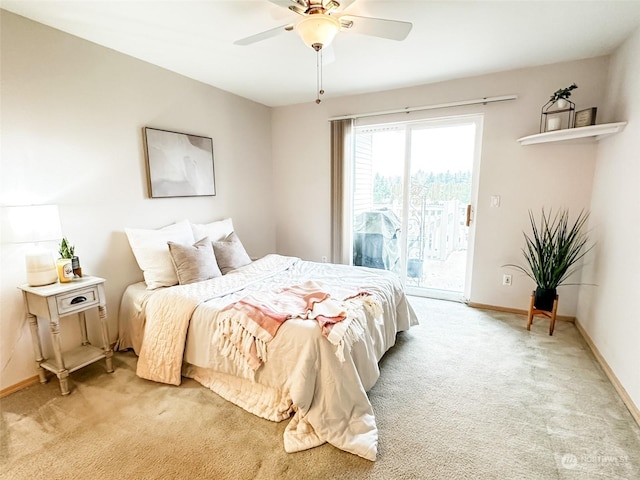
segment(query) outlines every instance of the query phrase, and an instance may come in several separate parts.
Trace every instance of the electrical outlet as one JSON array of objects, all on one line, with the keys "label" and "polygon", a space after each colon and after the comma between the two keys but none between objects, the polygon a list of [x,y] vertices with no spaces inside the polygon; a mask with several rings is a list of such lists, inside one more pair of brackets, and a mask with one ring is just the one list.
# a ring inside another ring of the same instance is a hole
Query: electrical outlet
[{"label": "electrical outlet", "polygon": [[502,285],[505,286],[511,286],[512,284],[512,275],[508,274],[504,274],[503,277]]},{"label": "electrical outlet", "polygon": [[322,256],[321,259],[322,263],[327,263],[328,259],[327,256]]}]

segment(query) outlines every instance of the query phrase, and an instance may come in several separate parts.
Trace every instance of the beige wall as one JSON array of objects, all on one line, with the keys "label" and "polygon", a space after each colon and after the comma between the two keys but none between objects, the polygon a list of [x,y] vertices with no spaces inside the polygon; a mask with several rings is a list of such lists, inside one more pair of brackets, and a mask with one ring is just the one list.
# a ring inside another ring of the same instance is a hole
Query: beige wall
[{"label": "beige wall", "polygon": [[[548,207],[591,208],[598,246],[584,273],[599,286],[582,288],[570,287],[561,288],[560,314],[577,315],[634,400],[640,405],[640,388],[637,376],[639,327],[629,302],[639,284],[640,258],[635,254],[638,232],[638,150],[640,102],[637,86],[640,82],[640,36],[638,32],[613,58],[608,81],[609,60],[601,58],[496,74],[399,90],[324,101],[321,105],[307,104],[271,109],[2,11],[1,15],[1,116],[0,204],[53,203],[59,204],[64,233],[76,244],[85,272],[106,277],[112,341],[115,337],[118,302],[126,285],[141,278],[123,232],[124,226],[155,228],[186,217],[194,221],[208,221],[230,216],[252,256],[274,251],[319,261],[323,255],[330,256],[330,210],[329,117],[513,93],[519,100],[501,104],[432,111],[423,118],[475,113],[484,113],[484,132],[476,220],[476,253],[471,301],[524,309],[533,283],[514,272],[513,287],[502,287],[503,264],[520,260],[521,231],[527,228],[527,210]],[[148,200],[141,127],[150,126],[210,136],[214,139],[217,197]],[[0,302],[0,390],[35,375],[30,339],[17,285],[24,282],[23,246],[1,245]],[[576,81],[580,88],[573,93],[579,109],[598,105],[599,121],[630,121],[624,133],[603,142],[521,147],[515,139],[538,131],[539,109],[552,91]],[[76,341],[74,319],[63,322],[63,333],[68,344]],[[489,208],[490,195],[502,196],[501,208]]]},{"label": "beige wall", "polygon": [[[476,303],[523,309],[527,308],[531,291],[535,286],[526,276],[501,266],[507,263],[521,262],[522,230],[529,229],[528,208],[539,214],[541,207],[552,208],[568,207],[574,214],[589,207],[596,150],[596,143],[532,145],[523,147],[516,142],[518,138],[538,132],[541,107],[556,89],[576,82],[579,87],[572,96],[579,109],[603,105],[608,59],[601,58],[513,71],[392,91],[327,100],[318,105],[312,102],[295,106],[275,108],[273,115],[273,152],[276,193],[277,244],[279,252],[319,261],[324,254],[330,257],[330,136],[328,117],[512,94],[517,94],[518,100],[502,103],[431,111],[419,114],[402,114],[401,119],[428,118],[477,113],[484,114],[483,142],[476,215],[475,254],[470,300]],[[578,287],[566,286],[559,290],[561,297],[559,310],[562,315],[576,315]],[[502,287],[502,273],[513,273],[513,287]],[[490,207],[490,195],[501,195],[501,207]],[[399,118],[394,116],[380,118],[385,121]],[[325,90],[330,91],[331,85],[325,81]]]},{"label": "beige wall", "polygon": [[[207,222],[231,216],[241,239],[252,256],[275,251],[275,219],[273,214],[270,109],[266,107],[1,10],[1,143],[1,205],[52,203],[59,205],[63,232],[76,247],[84,272],[105,277],[111,338],[115,340],[119,300],[126,285],[142,278],[123,231],[125,227],[155,228],[186,218],[196,222]],[[217,196],[196,198],[148,199],[141,131],[147,126],[213,137]],[[1,245],[0,322],[0,390],[37,374],[18,285],[25,282],[23,245]],[[63,337],[68,345],[76,338],[75,318],[69,317],[62,322]],[[97,329],[93,338],[99,340]]]},{"label": "beige wall", "polygon": [[595,287],[581,286],[578,319],[635,404],[640,410],[640,316],[634,302],[640,287],[640,58],[640,29],[611,57],[606,103],[605,121],[627,121],[628,125],[623,132],[601,142],[598,149],[591,206],[592,215],[591,222],[596,242],[594,260],[584,272],[585,280],[594,283]]}]

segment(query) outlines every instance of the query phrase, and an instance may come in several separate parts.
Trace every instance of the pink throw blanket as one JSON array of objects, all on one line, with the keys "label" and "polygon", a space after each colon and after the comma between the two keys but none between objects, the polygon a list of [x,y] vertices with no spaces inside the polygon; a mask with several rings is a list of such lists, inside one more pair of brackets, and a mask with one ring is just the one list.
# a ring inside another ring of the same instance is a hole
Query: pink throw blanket
[{"label": "pink throw blanket", "polygon": [[222,309],[221,332],[222,338],[218,339],[221,344],[221,352],[235,360],[239,364],[247,366],[254,371],[266,360],[266,344],[273,339],[281,325],[290,318],[314,319],[318,322],[325,337],[329,335],[333,326],[346,319],[346,312],[341,302],[335,301],[314,282],[308,281],[301,285],[284,288],[264,295],[250,295]]}]

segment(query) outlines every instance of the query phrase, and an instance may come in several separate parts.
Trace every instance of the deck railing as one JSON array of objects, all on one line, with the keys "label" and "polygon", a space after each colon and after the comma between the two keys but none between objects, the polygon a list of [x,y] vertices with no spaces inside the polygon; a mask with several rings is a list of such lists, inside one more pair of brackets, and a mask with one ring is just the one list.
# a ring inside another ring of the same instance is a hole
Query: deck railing
[{"label": "deck railing", "polygon": [[[466,212],[466,204],[456,200],[449,201],[427,202],[424,198],[410,205],[409,213],[407,239],[407,275],[411,278],[422,278],[424,261],[435,260],[443,261],[447,260],[452,252],[466,250],[468,230],[465,226]],[[354,232],[354,264],[395,270],[400,268],[399,259],[400,247],[398,243],[403,236],[398,235],[391,238],[373,238],[377,235],[359,235]],[[374,205],[373,211],[388,209],[398,217],[398,232],[400,229],[401,205],[392,206],[386,205],[378,208]],[[376,252],[372,256],[380,255],[378,262],[368,258],[359,258],[366,255],[365,250]],[[396,257],[388,259],[391,266],[386,265],[382,254],[383,250],[388,254],[395,252]],[[385,242],[397,242],[392,245],[381,245]]]},{"label": "deck railing", "polygon": [[409,213],[408,232],[408,258],[421,260],[430,259],[445,260],[451,252],[467,249],[467,228],[465,227],[466,205],[457,200],[431,203],[424,202],[421,206],[412,206]]}]

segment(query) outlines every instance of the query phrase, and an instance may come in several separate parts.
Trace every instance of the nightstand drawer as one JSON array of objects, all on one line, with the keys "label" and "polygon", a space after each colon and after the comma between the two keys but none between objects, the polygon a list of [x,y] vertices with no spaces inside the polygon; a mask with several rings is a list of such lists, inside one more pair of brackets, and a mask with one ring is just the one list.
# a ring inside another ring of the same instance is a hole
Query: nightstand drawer
[{"label": "nightstand drawer", "polygon": [[84,310],[90,306],[99,304],[99,294],[97,286],[93,286],[88,288],[56,296],[58,312],[60,316],[71,313],[77,310]]}]

